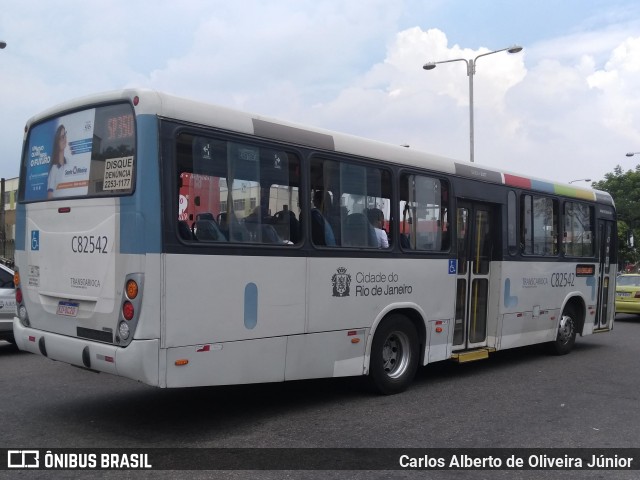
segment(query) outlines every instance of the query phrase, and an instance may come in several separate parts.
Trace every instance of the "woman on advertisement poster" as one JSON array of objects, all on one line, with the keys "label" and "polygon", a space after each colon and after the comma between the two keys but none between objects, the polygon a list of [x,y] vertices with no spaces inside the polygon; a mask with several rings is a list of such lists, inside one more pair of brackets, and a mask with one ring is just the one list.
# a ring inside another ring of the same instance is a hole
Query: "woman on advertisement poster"
[{"label": "woman on advertisement poster", "polygon": [[67,160],[65,156],[65,150],[67,146],[67,133],[64,125],[61,124],[57,129],[54,138],[50,168],[48,178],[47,197],[50,199],[55,197],[58,184],[61,183],[64,177],[64,165],[67,164]]}]

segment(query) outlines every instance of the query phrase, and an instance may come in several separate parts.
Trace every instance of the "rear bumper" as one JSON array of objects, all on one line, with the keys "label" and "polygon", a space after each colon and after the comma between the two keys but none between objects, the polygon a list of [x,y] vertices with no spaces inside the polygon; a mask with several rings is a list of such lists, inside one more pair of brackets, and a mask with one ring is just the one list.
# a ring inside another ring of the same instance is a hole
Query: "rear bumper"
[{"label": "rear bumper", "polygon": [[24,327],[17,317],[13,320],[13,330],[16,344],[20,350],[44,356],[50,359],[93,370],[112,374],[139,381],[152,386],[160,386],[159,377],[159,339],[143,340],[134,340],[125,348],[84,339],[76,338]]}]

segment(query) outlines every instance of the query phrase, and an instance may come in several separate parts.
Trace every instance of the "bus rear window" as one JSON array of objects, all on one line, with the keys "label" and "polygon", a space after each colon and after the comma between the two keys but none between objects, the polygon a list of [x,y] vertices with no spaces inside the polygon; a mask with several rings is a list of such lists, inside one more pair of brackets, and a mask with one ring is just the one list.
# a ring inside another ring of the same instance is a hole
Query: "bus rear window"
[{"label": "bus rear window", "polygon": [[74,197],[114,196],[133,193],[135,181],[135,118],[130,104],[117,104],[89,109],[64,115],[32,126],[29,133],[22,163],[20,197],[21,201],[29,202]]}]

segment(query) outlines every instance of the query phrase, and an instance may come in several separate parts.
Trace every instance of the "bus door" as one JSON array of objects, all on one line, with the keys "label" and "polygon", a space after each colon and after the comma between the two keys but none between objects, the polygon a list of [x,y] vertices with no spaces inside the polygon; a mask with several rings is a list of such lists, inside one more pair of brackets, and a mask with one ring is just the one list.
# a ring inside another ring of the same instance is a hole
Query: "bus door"
[{"label": "bus door", "polygon": [[607,328],[608,319],[612,305],[610,305],[610,295],[611,289],[614,285],[617,264],[611,265],[611,259],[613,255],[615,247],[612,242],[613,229],[615,228],[614,223],[610,221],[600,220],[598,225],[599,266],[596,273],[597,275],[598,288],[597,309],[594,329]]},{"label": "bus door", "polygon": [[456,315],[454,329],[453,350],[459,350],[487,346],[487,313],[489,290],[490,263],[496,229],[493,227],[494,217],[491,206],[486,204],[465,202],[458,201],[456,213],[457,263]]}]

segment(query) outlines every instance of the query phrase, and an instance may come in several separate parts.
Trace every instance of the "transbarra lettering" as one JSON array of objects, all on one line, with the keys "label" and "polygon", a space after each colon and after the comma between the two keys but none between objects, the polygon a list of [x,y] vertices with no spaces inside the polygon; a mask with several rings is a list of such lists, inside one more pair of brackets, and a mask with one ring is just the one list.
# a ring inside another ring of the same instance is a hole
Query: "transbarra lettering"
[{"label": "transbarra lettering", "polygon": [[90,287],[95,288],[99,288],[101,284],[100,285],[100,281],[96,279],[82,278],[70,277],[71,287],[80,288],[86,288]]}]

